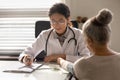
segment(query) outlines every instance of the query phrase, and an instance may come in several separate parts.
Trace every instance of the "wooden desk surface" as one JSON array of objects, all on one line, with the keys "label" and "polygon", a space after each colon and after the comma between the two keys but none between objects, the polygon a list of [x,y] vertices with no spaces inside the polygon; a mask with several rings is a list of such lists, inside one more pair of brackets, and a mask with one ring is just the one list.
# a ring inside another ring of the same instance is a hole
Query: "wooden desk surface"
[{"label": "wooden desk surface", "polygon": [[[58,66],[60,65],[48,63],[44,65],[37,70],[32,73],[9,73],[3,72],[4,70],[16,67],[17,66],[21,63],[17,61],[0,61],[0,80],[65,80],[65,78],[67,74],[67,72],[63,72],[63,70]],[[47,68],[48,67],[50,68]]]}]

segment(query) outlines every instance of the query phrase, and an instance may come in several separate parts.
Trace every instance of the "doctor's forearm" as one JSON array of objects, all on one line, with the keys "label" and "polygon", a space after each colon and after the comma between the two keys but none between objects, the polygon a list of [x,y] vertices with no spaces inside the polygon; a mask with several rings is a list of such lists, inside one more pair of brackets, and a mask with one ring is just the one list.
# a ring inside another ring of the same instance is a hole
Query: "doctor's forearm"
[{"label": "doctor's forearm", "polygon": [[52,59],[56,61],[59,57],[60,58],[66,59],[66,54],[55,54],[51,55]]},{"label": "doctor's forearm", "polygon": [[66,54],[55,54],[56,58],[56,59],[60,57],[61,58],[66,59]]},{"label": "doctor's forearm", "polygon": [[64,54],[51,54],[53,55],[46,56],[44,60],[46,62],[57,61],[58,58],[61,58],[66,59],[66,55]]}]

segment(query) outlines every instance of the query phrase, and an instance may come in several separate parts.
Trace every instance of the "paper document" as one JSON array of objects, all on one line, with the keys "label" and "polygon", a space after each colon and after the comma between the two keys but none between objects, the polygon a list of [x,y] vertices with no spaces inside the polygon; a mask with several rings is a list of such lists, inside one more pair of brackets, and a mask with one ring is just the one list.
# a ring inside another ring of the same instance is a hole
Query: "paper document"
[{"label": "paper document", "polygon": [[37,64],[33,63],[31,66],[27,66],[23,65],[17,68],[4,70],[3,72],[7,72],[16,73],[31,73],[43,65],[44,64]]}]

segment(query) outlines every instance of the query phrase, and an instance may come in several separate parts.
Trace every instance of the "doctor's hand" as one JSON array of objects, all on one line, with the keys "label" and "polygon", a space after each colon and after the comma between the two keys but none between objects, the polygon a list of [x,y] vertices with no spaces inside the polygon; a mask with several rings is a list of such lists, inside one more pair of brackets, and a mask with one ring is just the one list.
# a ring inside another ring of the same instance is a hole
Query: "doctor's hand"
[{"label": "doctor's hand", "polygon": [[25,55],[23,59],[23,63],[27,66],[28,66],[32,65],[33,61],[33,58],[31,56],[27,55]]},{"label": "doctor's hand", "polygon": [[66,59],[66,54],[51,54],[53,55],[46,56],[44,60],[44,62],[57,62],[57,60],[59,57],[65,59]]}]

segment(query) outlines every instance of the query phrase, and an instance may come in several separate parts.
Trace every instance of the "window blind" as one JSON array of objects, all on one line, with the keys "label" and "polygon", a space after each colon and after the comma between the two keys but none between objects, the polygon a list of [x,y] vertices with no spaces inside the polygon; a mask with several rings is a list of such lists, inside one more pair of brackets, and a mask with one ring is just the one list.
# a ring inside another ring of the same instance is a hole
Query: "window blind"
[{"label": "window blind", "polygon": [[[44,2],[40,2],[41,0],[31,0],[32,1],[28,0],[23,0],[25,1],[17,0],[19,1],[15,3],[19,5],[16,5],[14,4],[16,0],[0,0],[1,1],[0,6],[0,55],[18,55],[29,45],[34,41],[35,37],[35,22],[39,20],[48,20],[48,11],[51,5],[52,5],[57,2],[59,2],[62,0],[51,0],[53,1],[45,0],[48,2],[46,3],[42,0],[42,1]],[[39,6],[37,1],[39,1],[40,4]],[[28,2],[30,2],[33,1],[31,4]],[[34,1],[36,5],[32,5],[34,4]],[[23,3],[27,3],[27,4],[23,5],[25,4]],[[45,5],[50,4],[47,6]],[[26,5],[28,4],[30,5]],[[19,4],[20,3],[22,4]],[[15,5],[12,5],[13,4]]]},{"label": "window blind", "polygon": [[26,47],[34,41],[35,37],[35,22],[38,20],[46,20],[47,18],[48,17],[44,18],[46,17],[42,18],[27,18],[29,17],[25,18],[25,17],[23,18],[0,18],[0,54],[12,55],[21,53]]}]

